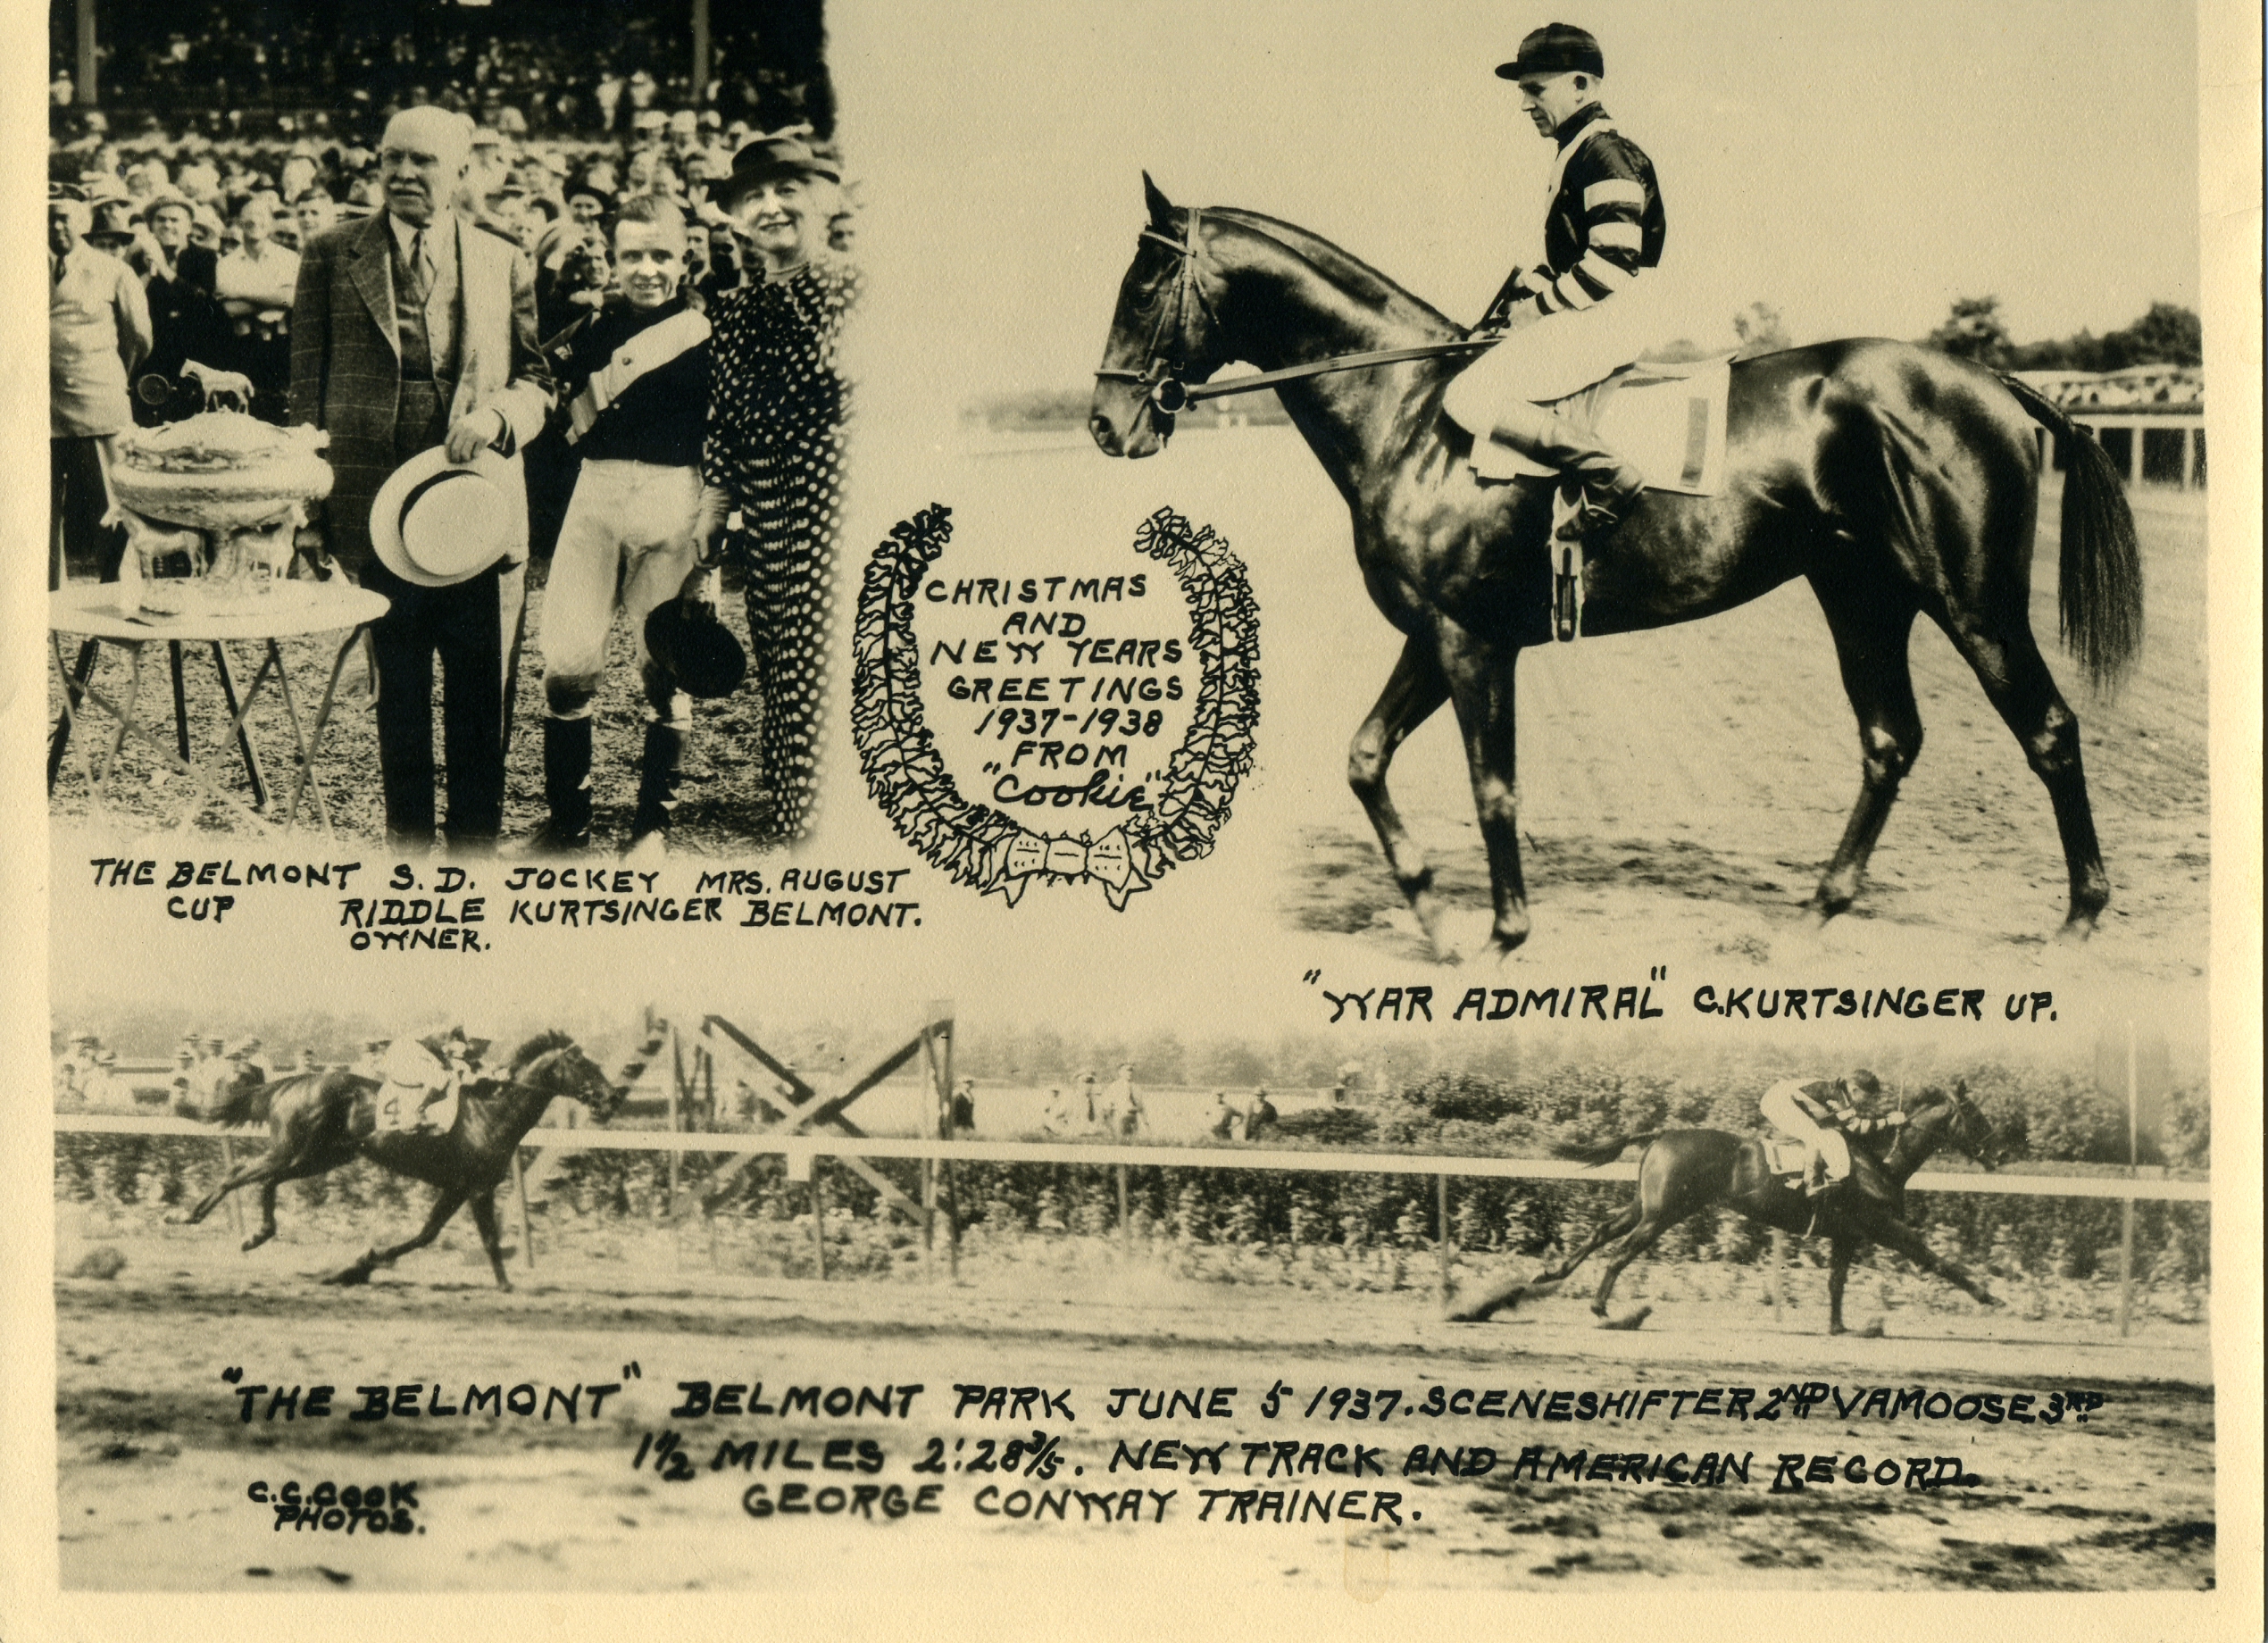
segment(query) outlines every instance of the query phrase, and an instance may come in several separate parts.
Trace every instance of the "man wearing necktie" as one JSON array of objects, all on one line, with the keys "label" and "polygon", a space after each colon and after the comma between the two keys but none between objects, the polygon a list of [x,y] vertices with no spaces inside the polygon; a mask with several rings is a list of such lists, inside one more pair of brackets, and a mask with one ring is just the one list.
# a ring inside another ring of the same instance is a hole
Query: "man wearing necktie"
[{"label": "man wearing necktie", "polygon": [[362,585],[387,596],[392,607],[370,630],[379,686],[377,713],[388,844],[401,849],[428,847],[436,835],[431,708],[433,660],[441,662],[448,802],[446,837],[454,850],[492,847],[503,819],[504,662],[524,593],[525,525],[504,561],[464,580],[433,588],[407,582],[378,559],[371,544],[371,506],[384,480],[404,461],[438,445],[462,465],[488,448],[509,459],[514,493],[521,483],[516,451],[540,430],[551,397],[551,379],[538,345],[533,275],[524,253],[463,223],[451,206],[469,167],[471,127],[461,116],[431,106],[404,110],[388,124],[379,153],[385,210],[314,237],[304,249],[293,313],[290,421],[326,429],[335,482],[317,531],[322,546]]}]

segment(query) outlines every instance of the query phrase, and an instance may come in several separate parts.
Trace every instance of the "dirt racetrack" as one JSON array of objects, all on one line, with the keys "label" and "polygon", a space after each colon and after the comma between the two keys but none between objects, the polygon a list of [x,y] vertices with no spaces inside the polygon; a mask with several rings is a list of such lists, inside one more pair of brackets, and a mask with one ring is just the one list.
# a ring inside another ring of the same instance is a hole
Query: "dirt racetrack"
[{"label": "dirt racetrack", "polygon": [[[1664,1300],[1638,1331],[1597,1331],[1575,1299],[1549,1300],[1488,1326],[1445,1325],[1430,1290],[1349,1296],[1187,1280],[1101,1247],[1053,1272],[971,1255],[961,1282],[810,1282],[716,1272],[664,1230],[539,1246],[543,1264],[509,1297],[494,1291],[469,1230],[359,1291],[318,1288],[313,1277],[353,1252],[310,1237],[241,1256],[223,1217],[204,1227],[105,1234],[126,1263],[113,1277],[57,1279],[61,1577],[67,1590],[921,1589],[934,1580],[1078,1580],[1105,1590],[1532,1589],[2197,1589],[2214,1579],[2214,1419],[2206,1329],[2147,1321],[2136,1336],[1953,1305],[1897,1313],[1885,1339],[1825,1339],[1818,1298],[1798,1278],[1789,1311]],[[789,1387],[924,1389],[896,1416],[671,1419],[679,1381],[755,1383],[768,1407]],[[414,1509],[387,1535],[282,1528],[249,1489],[412,1484]],[[1864,1414],[1860,1387],[1976,1395],[2102,1393],[2099,1410],[2049,1425]],[[1848,1405],[1770,1422],[1663,1413],[1675,1394],[1820,1381]],[[874,1472],[713,1467],[720,1443],[791,1439],[806,1462],[838,1438],[880,1447]],[[1642,1416],[1558,1421],[1495,1414],[1486,1391],[1664,1394]],[[1109,1418],[1113,1388],[1228,1389],[1225,1415]],[[337,1386],[330,1418],[242,1422],[240,1387]],[[1063,1400],[1006,1418],[955,1417],[956,1385],[1037,1388]],[[1030,1439],[1037,1427],[1063,1440],[1035,1476],[982,1475],[984,1440]],[[1221,1452],[1221,1473],[1129,1469],[1121,1455],[1168,1439]],[[1853,1455],[1964,1479],[1937,1489],[1843,1480]],[[1690,1470],[1705,1453],[1751,1455],[1747,1481],[1680,1487],[1643,1472]],[[1479,1476],[1404,1475],[1415,1444],[1496,1462]],[[404,1405],[433,1412],[356,1423],[357,1387],[418,1385]],[[1387,1420],[1330,1419],[1332,1387],[1400,1392]],[[530,1412],[446,1415],[474,1387],[524,1385]],[[1836,1481],[1774,1491],[1780,1455],[1833,1455]],[[600,1414],[571,1424],[543,1392],[621,1382]],[[1546,1465],[1584,1451],[1583,1480],[1513,1478],[1521,1450],[1535,1444]],[[670,1431],[693,1464],[684,1481],[663,1480],[640,1443]],[[819,1511],[752,1516],[743,1500],[778,1505],[793,1480]],[[929,1481],[936,1513],[890,1516],[887,1487],[903,1507]],[[1428,1396],[1488,1414],[1423,1414]],[[1634,1471],[1592,1480],[1605,1454]],[[916,1472],[934,1438],[943,1471]],[[78,1264],[67,1226],[61,1272]]]},{"label": "dirt racetrack", "polygon": [[[1545,958],[1643,927],[1657,951],[1717,953],[1761,963],[1800,955],[1968,954],[2064,964],[2041,952],[2066,909],[2066,873],[2047,793],[1965,664],[1933,624],[1917,621],[1910,651],[1926,745],[1902,788],[1857,907],[1819,933],[1802,913],[1858,793],[1857,736],[1822,613],[1800,581],[1725,615],[1656,631],[1527,650],[1519,666],[1521,832],[1535,930],[1524,958]],[[1247,565],[1262,617],[1260,764],[1240,790],[1225,843],[1267,835],[1280,863],[1274,899],[1292,929],[1350,936],[1374,958],[1429,956],[1344,776],[1347,744],[1384,682],[1402,643],[1361,587],[1345,506],[1293,430],[1263,427],[1181,435],[1163,455],[1138,463],[1107,462],[1077,434],[971,463],[953,553],[1004,552],[1005,523],[1028,521],[1032,536],[1121,537],[1162,503],[1222,530]],[[2198,976],[2207,934],[2206,538],[2203,496],[2146,486],[2132,492],[2147,585],[2145,639],[2133,676],[2115,698],[2095,698],[2055,645],[2059,478],[2044,482],[2033,563],[2032,628],[2081,725],[2085,767],[2114,897],[2087,958],[2126,978],[2179,982]],[[1488,889],[1467,771],[1450,712],[1442,710],[1415,733],[1393,764],[1391,788],[1456,911],[1451,934],[1467,954],[1487,939]]]}]

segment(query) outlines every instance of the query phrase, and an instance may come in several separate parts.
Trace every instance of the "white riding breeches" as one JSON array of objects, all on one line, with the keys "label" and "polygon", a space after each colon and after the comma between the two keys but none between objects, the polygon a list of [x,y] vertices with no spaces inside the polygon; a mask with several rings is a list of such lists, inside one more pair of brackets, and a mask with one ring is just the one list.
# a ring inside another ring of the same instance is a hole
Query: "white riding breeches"
[{"label": "white riding breeches", "polygon": [[1662,296],[1649,275],[1590,308],[1548,315],[1511,333],[1463,371],[1449,384],[1443,401],[1445,413],[1469,432],[1484,436],[1507,419],[1498,410],[1506,404],[1547,403],[1571,396],[1671,339],[1663,331]]},{"label": "white riding breeches", "polygon": [[[630,621],[638,665],[649,668],[643,628],[648,613],[678,593],[696,563],[695,525],[701,491],[698,470],[622,460],[595,460],[582,464],[553,556],[540,630],[548,709],[554,717],[587,717],[604,667],[608,633],[617,604]],[[684,722],[688,703],[677,698],[667,712],[655,703],[656,715],[670,722]]]},{"label": "white riding breeches", "polygon": [[1830,1180],[1839,1180],[1849,1178],[1851,1168],[1847,1139],[1839,1130],[1820,1126],[1797,1098],[1804,1086],[1799,1080],[1787,1080],[1771,1087],[1758,1101],[1761,1113],[1783,1133],[1811,1145],[1824,1160]]}]

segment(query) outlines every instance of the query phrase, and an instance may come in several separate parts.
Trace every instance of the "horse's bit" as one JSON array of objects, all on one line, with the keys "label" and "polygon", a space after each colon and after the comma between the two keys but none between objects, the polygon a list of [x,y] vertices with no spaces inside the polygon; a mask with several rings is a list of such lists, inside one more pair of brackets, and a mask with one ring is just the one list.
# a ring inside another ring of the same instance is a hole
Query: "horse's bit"
[{"label": "horse's bit", "polygon": [[[1161,300],[1148,342],[1145,367],[1141,371],[1105,367],[1096,369],[1097,380],[1123,380],[1142,386],[1147,398],[1160,414],[1170,417],[1191,402],[1192,393],[1180,379],[1186,365],[1160,345],[1169,333],[1167,306]],[[1201,211],[1193,207],[1188,210],[1184,238],[1177,242],[1151,228],[1143,228],[1138,239],[1166,246],[1177,258],[1175,291],[1171,311],[1172,340],[1179,345],[1192,296],[1216,329],[1219,322],[1197,280],[1197,254]]]}]

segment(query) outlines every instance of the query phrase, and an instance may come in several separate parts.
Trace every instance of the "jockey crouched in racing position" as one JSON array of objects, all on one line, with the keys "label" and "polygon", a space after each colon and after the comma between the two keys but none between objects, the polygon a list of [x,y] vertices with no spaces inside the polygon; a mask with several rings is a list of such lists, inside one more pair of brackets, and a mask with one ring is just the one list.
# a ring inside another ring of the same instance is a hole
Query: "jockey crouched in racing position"
[{"label": "jockey crouched in racing position", "polygon": [[696,587],[711,573],[699,565],[696,529],[703,498],[699,469],[712,378],[709,321],[683,297],[688,230],[677,205],[646,195],[624,203],[614,230],[620,297],[571,327],[547,346],[569,417],[568,438],[583,458],[552,562],[538,640],[546,659],[545,783],[549,820],[526,847],[538,855],[587,850],[592,826],[593,702],[604,671],[608,630],[618,605],[629,618],[649,709],[630,847],[663,847],[672,819],[691,716],[690,698],[646,647],[646,618],[661,605]]},{"label": "jockey crouched in racing position", "polygon": [[1636,467],[1601,443],[1593,430],[1543,405],[1574,394],[1639,356],[1656,336],[1665,219],[1653,166],[1647,155],[1615,127],[1598,98],[1605,64],[1598,41],[1580,29],[1554,22],[1524,37],[1517,58],[1495,71],[1520,85],[1523,107],[1539,133],[1557,144],[1539,263],[1516,270],[1494,298],[1476,330],[1512,333],[1453,379],[1444,396],[1444,412],[1474,437],[1472,468],[1483,479],[1507,476],[1488,448],[1495,441],[1565,476],[1555,513],[1554,540],[1571,543],[1611,529],[1638,500],[1645,484]]},{"label": "jockey crouched in racing position", "polygon": [[1880,1097],[1880,1083],[1873,1072],[1860,1068],[1839,1079],[1810,1082],[1790,1080],[1772,1086],[1758,1101],[1763,1116],[1784,1134],[1807,1144],[1812,1149],[1804,1180],[1806,1197],[1814,1200],[1853,1174],[1847,1136],[1867,1137],[1896,1130],[1908,1122],[1903,1111],[1872,1116],[1860,1105]]},{"label": "jockey crouched in racing position", "polygon": [[377,1099],[376,1129],[411,1131],[427,1128],[425,1114],[429,1107],[461,1091],[466,1080],[478,1072],[490,1040],[469,1038],[460,1024],[418,1038],[396,1037],[383,1055],[381,1087]]}]

